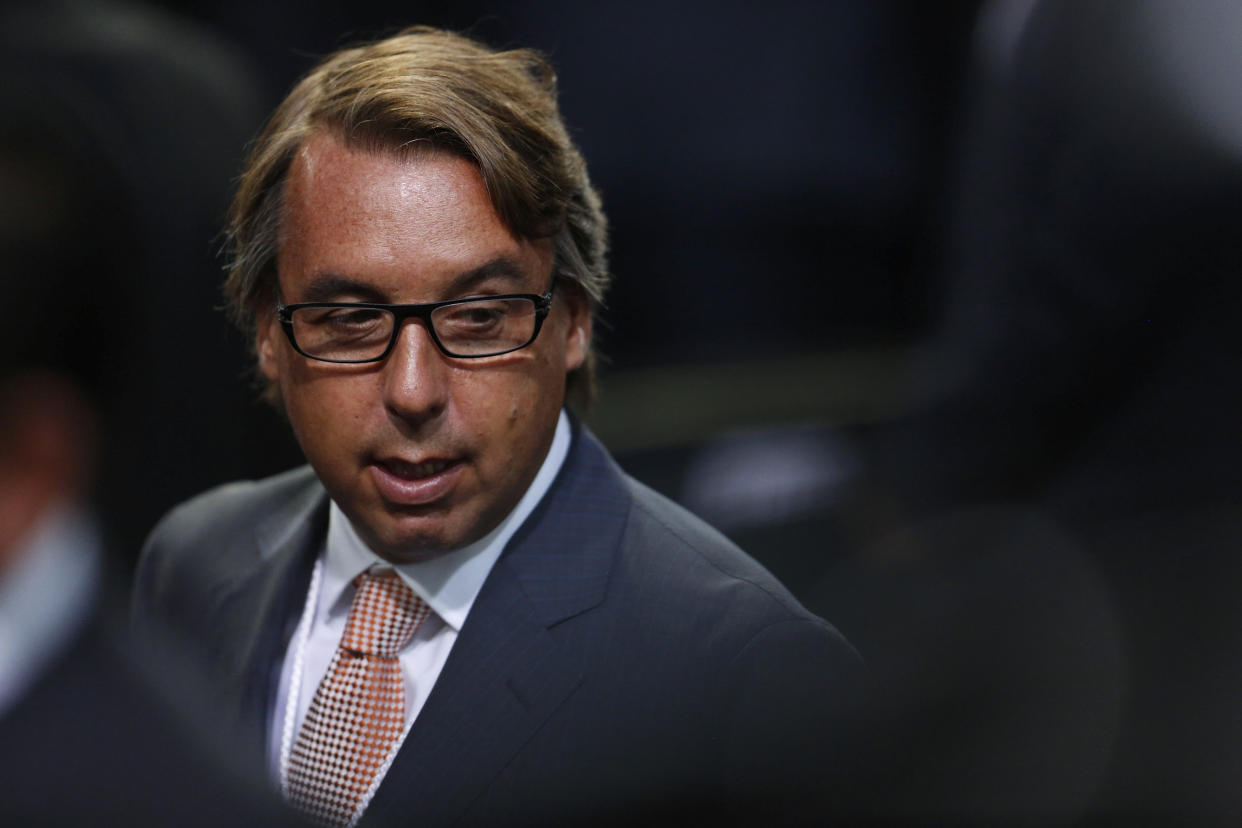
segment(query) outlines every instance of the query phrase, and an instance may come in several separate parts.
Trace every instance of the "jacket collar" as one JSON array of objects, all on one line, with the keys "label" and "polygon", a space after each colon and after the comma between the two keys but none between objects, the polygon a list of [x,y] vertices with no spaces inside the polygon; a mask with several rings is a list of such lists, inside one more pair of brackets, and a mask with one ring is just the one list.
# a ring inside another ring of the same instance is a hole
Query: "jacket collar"
[{"label": "jacket collar", "polygon": [[498,564],[508,570],[521,587],[539,621],[549,627],[602,603],[622,531],[630,509],[630,495],[624,488],[620,472],[596,438],[586,429],[575,423],[574,440],[563,469],[542,502],[509,543]]},{"label": "jacket collar", "polygon": [[232,713],[259,751],[263,750],[268,711],[285,649],[299,618],[299,610],[306,595],[315,558],[323,542],[327,524],[328,497],[308,467],[292,474],[298,479],[292,497],[255,529],[254,538],[259,554],[253,557],[253,564],[221,587],[213,608],[213,638],[229,648],[215,661],[222,667],[222,686],[232,689]]}]

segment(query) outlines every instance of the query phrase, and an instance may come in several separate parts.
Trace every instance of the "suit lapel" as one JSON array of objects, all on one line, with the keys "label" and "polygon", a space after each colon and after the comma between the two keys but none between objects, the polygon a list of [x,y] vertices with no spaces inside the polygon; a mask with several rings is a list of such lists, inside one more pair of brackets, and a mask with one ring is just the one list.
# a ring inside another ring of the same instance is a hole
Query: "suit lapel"
[{"label": "suit lapel", "polygon": [[604,601],[609,576],[631,501],[614,464],[591,434],[577,427],[569,456],[544,500],[511,541],[482,588],[430,696],[365,815],[364,823],[386,824],[407,816],[429,826],[454,822],[481,795],[523,745],[582,680],[582,654],[565,647],[551,628],[590,611]]},{"label": "suit lapel", "polygon": [[238,689],[231,712],[249,737],[258,739],[260,749],[264,751],[268,709],[282,656],[298,620],[308,587],[313,563],[326,534],[328,501],[322,487],[312,478],[304,490],[285,507],[257,527],[252,541],[259,549],[253,566],[225,585],[218,593],[213,623],[223,647],[216,662],[222,666],[223,687]]}]

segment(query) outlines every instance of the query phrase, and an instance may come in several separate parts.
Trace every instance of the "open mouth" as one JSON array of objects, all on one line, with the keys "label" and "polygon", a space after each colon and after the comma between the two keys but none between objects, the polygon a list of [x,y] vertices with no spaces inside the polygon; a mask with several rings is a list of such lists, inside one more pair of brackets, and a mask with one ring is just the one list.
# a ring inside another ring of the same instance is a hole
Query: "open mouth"
[{"label": "open mouth", "polygon": [[451,495],[461,482],[466,466],[460,459],[436,459],[415,463],[396,458],[375,459],[371,467],[371,478],[381,497],[391,505],[402,506],[427,506]]},{"label": "open mouth", "polygon": [[379,462],[381,466],[393,476],[406,480],[417,480],[427,478],[440,473],[453,464],[454,461],[446,460],[433,460],[420,463],[411,463],[397,459],[390,459]]}]

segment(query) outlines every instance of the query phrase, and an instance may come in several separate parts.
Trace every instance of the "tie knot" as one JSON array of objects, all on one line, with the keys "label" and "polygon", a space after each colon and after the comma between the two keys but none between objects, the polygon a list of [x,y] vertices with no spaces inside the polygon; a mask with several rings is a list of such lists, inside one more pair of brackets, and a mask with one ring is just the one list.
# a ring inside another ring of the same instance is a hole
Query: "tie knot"
[{"label": "tie knot", "polygon": [[355,579],[356,591],[349,613],[341,642],[343,649],[389,659],[395,658],[402,647],[409,641],[431,609],[404,582],[395,571],[388,570],[377,574],[365,572]]}]

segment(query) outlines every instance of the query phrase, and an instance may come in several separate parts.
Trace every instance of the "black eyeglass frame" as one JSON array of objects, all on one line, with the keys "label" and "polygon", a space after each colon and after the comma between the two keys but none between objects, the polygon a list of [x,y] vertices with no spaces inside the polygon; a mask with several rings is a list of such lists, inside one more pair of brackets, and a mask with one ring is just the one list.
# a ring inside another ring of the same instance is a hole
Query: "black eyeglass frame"
[{"label": "black eyeglass frame", "polygon": [[[424,328],[441,353],[449,357],[459,359],[471,359],[495,357],[528,347],[537,337],[550,310],[555,286],[554,282],[543,296],[524,293],[512,294],[483,295],[423,304],[342,303],[321,302],[277,304],[277,317],[292,347],[300,354],[310,359],[336,364],[362,364],[383,361],[392,352],[405,321],[413,317],[422,320]],[[450,351],[439,338],[430,315],[440,308],[472,302],[505,300],[526,298],[535,304],[535,324],[530,338],[523,344],[497,352],[482,354],[460,354]],[[388,344],[380,355],[365,359],[341,360],[315,356],[304,351],[298,344],[294,335],[292,313],[303,308],[333,308],[388,311],[394,318],[393,328]]]}]

